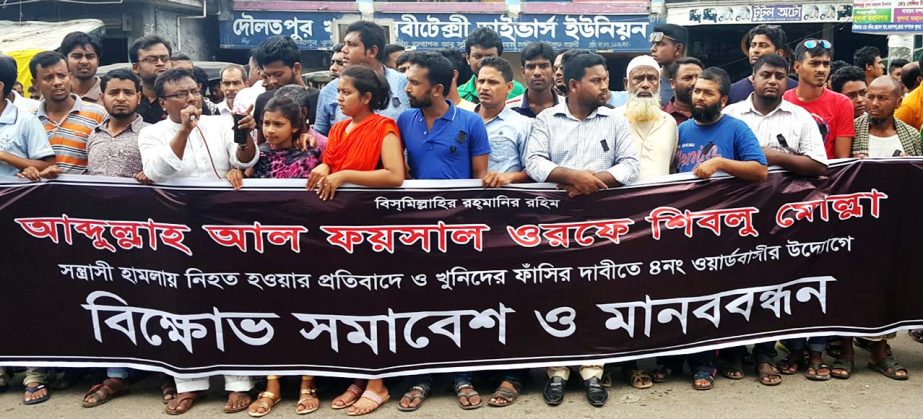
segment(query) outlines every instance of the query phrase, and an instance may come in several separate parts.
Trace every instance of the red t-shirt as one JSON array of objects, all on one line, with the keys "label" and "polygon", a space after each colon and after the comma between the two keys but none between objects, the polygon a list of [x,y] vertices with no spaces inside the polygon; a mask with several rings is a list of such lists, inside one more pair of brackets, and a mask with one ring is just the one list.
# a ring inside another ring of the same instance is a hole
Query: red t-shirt
[{"label": "red t-shirt", "polygon": [[801,107],[808,111],[815,120],[823,138],[827,157],[831,159],[835,158],[834,147],[836,137],[854,137],[855,133],[852,103],[848,97],[825,88],[821,96],[813,101],[807,102],[800,101],[795,93],[795,89],[788,90],[784,94],[783,99]]}]

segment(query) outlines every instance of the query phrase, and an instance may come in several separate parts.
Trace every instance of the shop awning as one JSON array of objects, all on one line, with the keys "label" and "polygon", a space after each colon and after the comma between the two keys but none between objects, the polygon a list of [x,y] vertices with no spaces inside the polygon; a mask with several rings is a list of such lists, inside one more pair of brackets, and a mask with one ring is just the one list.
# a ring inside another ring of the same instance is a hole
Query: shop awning
[{"label": "shop awning", "polygon": [[94,19],[81,19],[59,22],[28,21],[22,22],[16,22],[5,20],[0,20],[0,51],[7,53],[24,50],[49,50],[57,48],[68,33],[76,31],[91,32],[101,28],[105,25],[102,20]]}]

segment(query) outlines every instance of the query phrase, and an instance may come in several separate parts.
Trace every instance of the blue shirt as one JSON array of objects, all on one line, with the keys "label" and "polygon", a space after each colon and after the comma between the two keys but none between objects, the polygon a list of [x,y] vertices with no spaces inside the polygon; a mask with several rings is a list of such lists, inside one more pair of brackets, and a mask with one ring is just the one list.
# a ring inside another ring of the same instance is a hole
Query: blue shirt
[{"label": "blue shirt", "polygon": [[[56,156],[50,145],[43,125],[36,116],[16,107],[9,99],[4,99],[5,107],[0,117],[0,150],[22,158],[37,160]],[[10,164],[0,163],[0,176],[15,176],[20,170]]]},{"label": "blue shirt", "polygon": [[[326,136],[335,123],[348,118],[340,110],[337,100],[337,90],[339,79],[334,79],[322,88],[319,94],[315,120],[313,128],[318,132]],[[391,97],[387,109],[375,111],[376,113],[396,120],[403,112],[409,109],[409,100],[406,93],[407,80],[405,75],[389,68],[385,67],[385,77],[389,84]]]},{"label": "blue shirt", "polygon": [[700,125],[693,118],[679,125],[679,142],[674,163],[676,173],[691,172],[698,164],[715,157],[721,157],[738,161],[757,161],[766,166],[767,161],[758,141],[752,131],[744,122],[724,114],[717,123],[709,125]]},{"label": "blue shirt", "polygon": [[485,123],[490,145],[490,153],[488,167],[488,171],[501,173],[512,172],[519,172],[524,170],[525,150],[526,142],[531,132],[532,119],[517,113],[512,107],[506,106],[499,114]]},{"label": "blue shirt", "polygon": [[432,131],[428,128],[421,109],[411,109],[401,114],[397,121],[398,128],[407,152],[407,158],[411,176],[415,179],[470,179],[472,175],[471,166],[472,157],[489,154],[491,150],[487,132],[480,116],[472,112],[457,108],[451,101],[447,100],[449,107],[446,113],[434,121]]}]

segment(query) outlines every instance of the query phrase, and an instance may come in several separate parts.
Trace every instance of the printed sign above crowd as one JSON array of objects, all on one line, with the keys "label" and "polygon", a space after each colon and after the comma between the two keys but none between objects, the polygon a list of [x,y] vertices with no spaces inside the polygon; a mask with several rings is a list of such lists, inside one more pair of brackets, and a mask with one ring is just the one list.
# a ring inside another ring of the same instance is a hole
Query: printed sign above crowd
[{"label": "printed sign above crowd", "polygon": [[916,34],[923,31],[923,2],[916,0],[857,0],[855,3],[853,32],[880,33],[911,33]]},{"label": "printed sign above crowd", "polygon": [[[383,13],[375,15],[375,21],[389,30],[390,42],[423,49],[463,48],[467,35],[480,27],[487,27],[497,31],[504,43],[504,51],[519,51],[532,42],[547,42],[555,48],[583,48],[603,51],[634,52],[646,52],[649,48],[648,35],[652,27],[647,15],[575,15],[529,14],[513,17],[501,14],[480,14]],[[290,36],[302,49],[326,49],[334,44],[333,39],[344,34],[337,34],[338,28],[358,19],[358,15],[349,15],[337,13],[299,13],[247,11],[234,13],[234,18],[221,24],[220,30],[221,46],[225,48],[253,48],[268,37],[276,35]]]},{"label": "printed sign above crowd", "polygon": [[724,24],[796,23],[843,22],[852,20],[853,2],[843,1],[837,2],[815,2],[805,5],[788,3],[772,4],[737,5],[721,5],[718,1],[711,5],[698,5],[691,7],[672,7],[668,9],[667,23],[688,26]]}]

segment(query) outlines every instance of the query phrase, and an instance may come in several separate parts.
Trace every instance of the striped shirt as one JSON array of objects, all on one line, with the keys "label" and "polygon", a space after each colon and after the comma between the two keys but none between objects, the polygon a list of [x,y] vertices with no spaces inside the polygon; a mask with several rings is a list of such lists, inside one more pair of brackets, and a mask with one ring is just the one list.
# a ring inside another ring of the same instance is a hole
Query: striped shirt
[{"label": "striped shirt", "polygon": [[526,148],[527,152],[526,170],[531,178],[538,182],[546,182],[550,173],[559,166],[577,170],[588,170],[595,173],[606,171],[620,184],[629,184],[637,178],[639,173],[638,151],[631,134],[631,128],[627,120],[608,107],[601,106],[581,121],[571,114],[566,101],[541,112],[535,120]]},{"label": "striped shirt", "polygon": [[74,104],[65,119],[59,123],[48,118],[45,109],[46,103],[43,99],[36,113],[36,115],[43,124],[49,142],[55,152],[55,163],[66,173],[80,174],[84,173],[87,163],[87,156],[86,145],[89,137],[108,114],[103,107],[83,100],[77,96],[72,94]]}]

